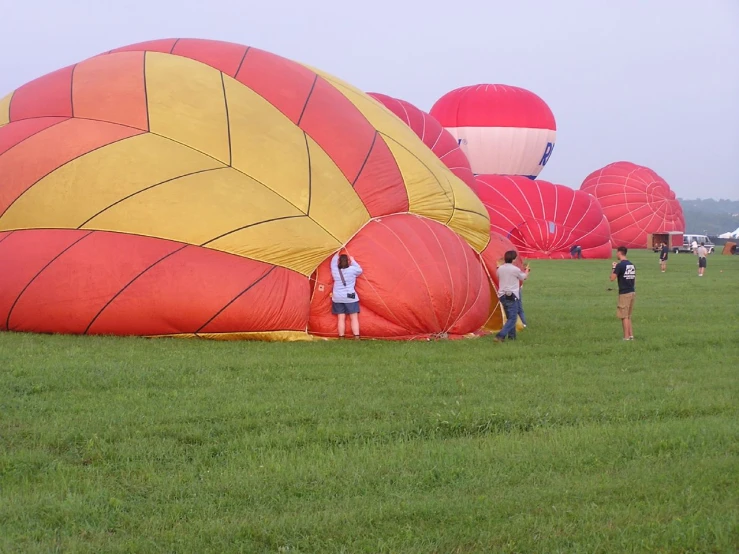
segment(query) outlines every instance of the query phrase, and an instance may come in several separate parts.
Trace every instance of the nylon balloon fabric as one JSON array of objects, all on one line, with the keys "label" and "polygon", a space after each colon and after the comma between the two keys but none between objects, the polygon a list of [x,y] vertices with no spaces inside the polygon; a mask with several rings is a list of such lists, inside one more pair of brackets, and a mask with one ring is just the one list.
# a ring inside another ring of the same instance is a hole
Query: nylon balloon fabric
[{"label": "nylon balloon fabric", "polygon": [[674,193],[664,179],[651,169],[630,162],[622,161],[610,164],[590,174],[583,182],[580,189],[594,196],[599,202],[610,225],[613,248],[624,246],[631,248],[647,248],[647,234],[676,231],[685,232],[685,222],[681,206]]},{"label": "nylon balloon fabric", "polygon": [[576,245],[581,246],[583,258],[611,258],[611,253],[609,224],[597,200],[592,196],[582,191],[541,180],[532,180],[518,176],[481,175],[477,179],[474,190],[488,210],[491,223],[491,230],[508,238],[524,257],[560,259],[570,257],[571,248]]},{"label": "nylon balloon fabric", "polygon": [[454,174],[470,186],[474,186],[474,175],[471,170],[469,161],[456,140],[448,131],[444,129],[438,121],[429,114],[418,108],[409,102],[378,93],[368,93],[368,95],[380,102],[414,131],[424,144],[434,152]]},{"label": "nylon balloon fabric", "polygon": [[[470,334],[479,330],[493,307],[480,254],[490,241],[488,212],[468,185],[454,175],[408,126],[360,90],[324,72],[253,47],[198,39],[163,39],[116,49],[54,72],[21,86],[0,102],[0,267],[10,269],[0,272],[0,330],[59,333],[199,337],[226,339],[304,340],[335,335],[335,320],[321,317],[326,303],[318,301],[315,277],[341,247],[356,248],[366,269],[361,289],[367,297],[365,336],[384,338]],[[392,258],[396,268],[417,269],[428,284],[429,295],[405,316],[408,300],[395,285],[396,273],[387,268]],[[411,264],[430,254],[438,258],[439,267]],[[456,263],[470,268],[464,277],[455,270]],[[375,249],[392,244],[393,251],[381,255]]]}]

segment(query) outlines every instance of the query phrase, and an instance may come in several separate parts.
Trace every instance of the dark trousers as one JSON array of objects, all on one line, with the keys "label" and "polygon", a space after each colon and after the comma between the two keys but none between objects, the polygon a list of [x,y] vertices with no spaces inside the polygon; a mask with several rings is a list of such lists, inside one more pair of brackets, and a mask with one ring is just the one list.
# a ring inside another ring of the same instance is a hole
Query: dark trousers
[{"label": "dark trousers", "polygon": [[496,336],[499,338],[503,338],[516,339],[516,325],[520,307],[519,299],[515,295],[507,296],[504,295],[499,298],[505,312],[507,320],[504,326]]}]

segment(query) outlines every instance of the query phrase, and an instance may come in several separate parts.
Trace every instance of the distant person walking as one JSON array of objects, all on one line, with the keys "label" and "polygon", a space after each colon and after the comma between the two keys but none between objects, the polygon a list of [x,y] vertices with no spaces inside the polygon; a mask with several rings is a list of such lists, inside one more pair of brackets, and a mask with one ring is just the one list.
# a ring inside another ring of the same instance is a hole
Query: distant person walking
[{"label": "distant person walking", "polygon": [[582,249],[580,245],[573,245],[570,249],[570,254],[571,258],[577,257],[575,258],[580,259],[582,258]]},{"label": "distant person walking", "polygon": [[693,240],[691,244],[691,249],[695,255],[698,247],[698,244],[696,240]]},{"label": "distant person walking", "polygon": [[698,276],[701,277],[704,275],[704,272],[707,265],[707,256],[708,252],[705,247],[704,242],[701,242],[695,252],[698,257]]},{"label": "distant person walking", "polygon": [[623,340],[634,340],[631,318],[635,299],[635,285],[636,273],[635,266],[626,257],[627,251],[627,247],[621,246],[617,250],[617,257],[619,261],[613,263],[612,268],[611,281],[618,280],[619,298],[618,296],[617,317],[622,320],[623,334]]},{"label": "distant person walking", "polygon": [[520,309],[520,304],[519,299],[521,282],[528,278],[530,269],[527,265],[524,272],[522,271],[512,263],[517,257],[517,252],[513,250],[505,252],[504,259],[505,263],[497,268],[498,284],[498,293],[499,299],[503,307],[507,320],[500,332],[496,335],[495,340],[501,342],[508,338],[514,340],[516,339],[516,324]]},{"label": "distant person walking", "polygon": [[664,273],[666,270],[669,250],[667,244],[663,242],[661,246],[660,255],[660,261],[661,271]]},{"label": "distant person walking", "polygon": [[355,289],[357,277],[362,274],[363,270],[353,257],[343,254],[336,253],[331,261],[331,271],[334,282],[332,293],[332,314],[337,315],[338,333],[340,338],[344,338],[346,325],[346,315],[349,314],[351,329],[356,340],[360,338],[359,314],[360,310],[358,297]]}]

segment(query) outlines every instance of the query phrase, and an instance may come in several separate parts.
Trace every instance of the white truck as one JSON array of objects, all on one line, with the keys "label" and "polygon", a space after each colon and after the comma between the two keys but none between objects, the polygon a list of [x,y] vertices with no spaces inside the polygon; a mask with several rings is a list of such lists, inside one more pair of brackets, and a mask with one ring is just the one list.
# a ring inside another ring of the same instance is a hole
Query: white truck
[{"label": "white truck", "polygon": [[714,253],[715,246],[706,235],[688,234],[683,234],[683,242],[682,246],[673,246],[672,250],[675,254],[682,253],[693,253],[692,245],[694,241],[698,245],[700,245],[702,241],[709,254]]}]

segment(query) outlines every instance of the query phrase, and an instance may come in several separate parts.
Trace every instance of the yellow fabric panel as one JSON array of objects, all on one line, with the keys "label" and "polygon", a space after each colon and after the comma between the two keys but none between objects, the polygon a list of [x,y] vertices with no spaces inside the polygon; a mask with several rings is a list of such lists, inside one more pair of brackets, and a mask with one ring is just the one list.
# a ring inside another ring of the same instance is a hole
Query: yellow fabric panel
[{"label": "yellow fabric panel", "polygon": [[305,275],[310,275],[319,264],[341,247],[341,243],[327,233],[310,218],[305,216],[268,222],[241,230],[206,244],[207,247],[232,253],[288,268]]},{"label": "yellow fabric panel", "polygon": [[43,178],[21,196],[0,219],[0,228],[22,228],[43,227],[76,228],[101,211],[124,198],[145,188],[189,173],[222,167],[220,163],[205,155],[163,137],[146,133],[123,140],[93,151],[62,166]]},{"label": "yellow fabric panel", "polygon": [[1,99],[0,100],[0,127],[5,125],[9,122],[10,104],[13,94],[11,93]]},{"label": "yellow fabric panel", "polygon": [[226,164],[230,163],[229,131],[223,86],[220,72],[212,67],[188,58],[153,52],[146,52],[146,87],[149,113],[150,131],[171,138],[207,154]]},{"label": "yellow fabric panel", "polygon": [[[472,212],[455,209],[452,217],[447,225],[466,241],[476,252],[481,253],[489,243],[490,238],[489,229],[490,224],[488,216]],[[482,229],[488,229],[484,232]]]},{"label": "yellow fabric panel", "polygon": [[281,197],[233,168],[223,168],[180,178],[150,189],[123,201],[91,220],[82,228],[120,231],[170,239],[192,244],[201,244],[239,228],[275,218],[301,215],[299,211]]},{"label": "yellow fabric panel", "polygon": [[232,165],[263,183],[315,220],[318,224],[343,242],[347,240],[370,219],[368,212],[346,178],[333,161],[314,140],[309,137],[281,112],[259,95],[235,80],[225,76],[225,83],[231,132],[232,152]]},{"label": "yellow fabric panel", "polygon": [[349,182],[334,162],[314,140],[308,137],[311,165],[311,198],[309,216],[336,238],[345,243],[371,218],[369,213]]},{"label": "yellow fabric panel", "polygon": [[479,253],[486,247],[490,239],[490,222],[488,212],[474,191],[465,183],[450,172],[449,183],[454,193],[455,207],[453,216],[447,225],[457,233],[475,250]]},{"label": "yellow fabric panel", "polygon": [[447,182],[448,192],[439,184],[437,176],[409,150],[389,137],[382,137],[391,151],[403,176],[408,194],[411,213],[427,217],[445,224],[450,220],[453,214],[453,199],[451,188]]},{"label": "yellow fabric panel", "polygon": [[[382,105],[355,87],[331,75],[316,69],[310,68],[328,81],[359,109],[369,122],[384,135],[399,165],[405,181],[410,203],[410,211],[446,223],[448,219],[442,219],[438,214],[446,210],[441,207],[439,199],[435,204],[432,200],[441,187],[457,210],[448,225],[467,241],[479,253],[489,242],[489,220],[486,210],[479,199],[469,187],[455,176],[431,150],[426,147],[410,128]],[[407,149],[427,168],[428,172],[406,171],[398,158],[397,148],[392,145],[393,141]],[[431,183],[428,173],[433,175],[438,184],[430,187]]]},{"label": "yellow fabric panel", "polygon": [[167,335],[155,335],[147,337],[149,338],[175,338],[219,340],[225,341],[252,340],[280,342],[310,341],[325,340],[308,334],[307,332],[286,330],[284,331],[246,332],[222,333],[175,334]]},{"label": "yellow fabric panel", "polygon": [[232,166],[243,171],[264,184],[286,199],[304,213],[308,212],[309,190],[308,154],[306,142],[303,131],[270,103],[252,90],[228,76],[224,76],[226,94],[231,133],[232,157]]}]

